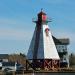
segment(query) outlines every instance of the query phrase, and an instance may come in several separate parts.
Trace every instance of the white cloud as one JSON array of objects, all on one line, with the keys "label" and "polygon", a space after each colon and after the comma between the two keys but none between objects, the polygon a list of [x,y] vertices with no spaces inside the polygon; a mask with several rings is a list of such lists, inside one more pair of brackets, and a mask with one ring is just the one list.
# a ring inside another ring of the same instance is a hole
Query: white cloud
[{"label": "white cloud", "polygon": [[[10,39],[10,40],[26,40],[26,39],[30,39],[30,36],[31,36],[32,32],[30,30],[27,30],[28,27],[28,24],[24,23],[23,21],[19,21],[19,20],[18,21],[17,20],[9,19],[8,18],[0,18],[0,41],[1,39],[5,39],[7,40]],[[26,26],[27,25],[27,26]],[[27,27],[27,28],[26,27]]]},{"label": "white cloud", "polygon": [[32,33],[26,30],[22,30],[16,29],[17,30],[13,29],[0,29],[0,40],[3,39],[10,40],[8,39],[13,40],[23,40],[30,39],[29,35],[30,37]]},{"label": "white cloud", "polygon": [[75,33],[71,31],[72,32],[65,30],[59,30],[61,29],[53,31],[53,34],[58,38],[69,38],[71,42],[75,42]]},{"label": "white cloud", "polygon": [[4,24],[6,25],[9,24],[7,25],[12,24],[16,24],[16,21],[10,19],[4,18],[0,18],[0,25]]}]

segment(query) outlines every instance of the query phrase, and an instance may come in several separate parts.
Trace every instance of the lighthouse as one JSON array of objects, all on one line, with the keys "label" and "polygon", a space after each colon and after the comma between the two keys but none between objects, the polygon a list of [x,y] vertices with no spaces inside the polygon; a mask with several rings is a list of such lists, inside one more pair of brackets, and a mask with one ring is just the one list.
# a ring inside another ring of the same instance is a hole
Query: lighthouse
[{"label": "lighthouse", "polygon": [[30,45],[27,55],[28,60],[31,60],[31,62],[33,66],[33,67],[42,69],[49,70],[53,68],[58,68],[59,66],[59,61],[60,59],[56,48],[55,44],[53,40],[51,31],[48,25],[48,22],[51,22],[51,20],[49,20],[46,14],[47,13],[45,13],[41,10],[42,11],[37,14],[38,19],[36,21],[32,21],[37,24],[36,25],[32,39]]}]

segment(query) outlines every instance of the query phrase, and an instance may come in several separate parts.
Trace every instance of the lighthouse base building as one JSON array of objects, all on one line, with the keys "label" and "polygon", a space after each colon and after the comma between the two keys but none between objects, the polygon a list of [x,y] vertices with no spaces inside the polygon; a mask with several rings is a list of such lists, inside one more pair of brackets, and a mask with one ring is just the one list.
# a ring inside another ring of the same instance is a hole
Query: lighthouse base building
[{"label": "lighthouse base building", "polygon": [[[50,22],[50,20],[48,20],[47,15],[42,11],[37,15],[38,17],[37,21],[34,21],[36,24],[35,30],[31,41],[29,49],[27,55],[27,59],[30,60],[31,65],[30,63],[31,67],[33,67],[35,69],[42,69],[47,70],[58,69],[60,66],[60,58],[55,44],[51,31],[48,26],[48,22]],[[27,67],[28,69],[28,66]]]},{"label": "lighthouse base building", "polygon": [[70,42],[69,43],[69,38],[62,38],[58,39],[53,36],[53,39],[56,46],[56,48],[58,52],[60,59],[60,68],[64,68],[65,66],[65,68],[69,67],[69,59],[68,50],[68,46]]}]

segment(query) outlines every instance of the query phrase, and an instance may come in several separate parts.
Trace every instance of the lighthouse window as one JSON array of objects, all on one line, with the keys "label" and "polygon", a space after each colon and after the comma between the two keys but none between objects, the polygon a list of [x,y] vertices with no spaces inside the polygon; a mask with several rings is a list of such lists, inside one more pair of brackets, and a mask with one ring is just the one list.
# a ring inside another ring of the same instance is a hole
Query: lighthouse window
[{"label": "lighthouse window", "polygon": [[47,27],[45,30],[46,36],[50,35],[49,34],[49,29]]},{"label": "lighthouse window", "polygon": [[64,45],[59,45],[55,48],[62,49],[66,49],[68,48]]}]

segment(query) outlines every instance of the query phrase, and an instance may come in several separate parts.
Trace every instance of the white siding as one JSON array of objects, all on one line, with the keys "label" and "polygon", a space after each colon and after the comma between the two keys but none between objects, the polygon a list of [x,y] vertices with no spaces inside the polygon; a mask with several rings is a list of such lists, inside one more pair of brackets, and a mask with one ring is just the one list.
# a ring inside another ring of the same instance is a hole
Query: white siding
[{"label": "white siding", "polygon": [[[48,31],[48,33],[49,33],[47,37],[45,30],[47,28],[49,28],[48,25],[40,25],[42,26],[40,34],[40,38],[38,50],[36,54],[37,54],[37,59],[60,59],[56,48],[51,34],[51,31]],[[33,55],[34,49],[35,40],[36,36],[35,37],[36,33],[36,27],[35,29],[34,34],[29,48],[28,53],[27,55],[28,59],[33,59]]]},{"label": "white siding", "polygon": [[45,29],[48,28],[49,29],[48,25],[43,25],[43,34],[44,46],[44,58],[47,59],[60,59],[56,48],[52,37],[52,36],[50,29],[48,33],[50,34],[47,36],[46,37]]},{"label": "white siding", "polygon": [[0,62],[0,67],[2,67],[2,62]]}]

